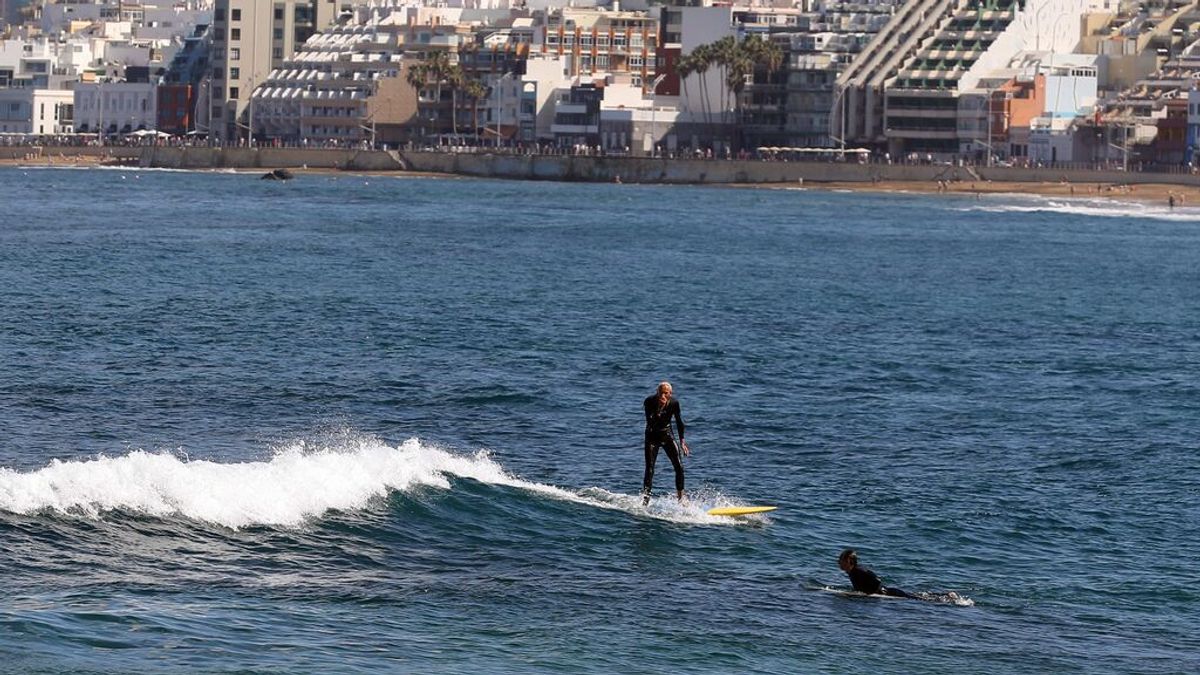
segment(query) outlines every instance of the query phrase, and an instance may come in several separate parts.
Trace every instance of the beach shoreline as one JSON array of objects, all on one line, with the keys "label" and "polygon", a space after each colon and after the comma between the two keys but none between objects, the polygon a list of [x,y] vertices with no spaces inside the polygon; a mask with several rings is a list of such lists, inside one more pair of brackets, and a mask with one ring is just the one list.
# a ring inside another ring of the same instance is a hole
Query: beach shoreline
[{"label": "beach shoreline", "polygon": [[1124,184],[1101,183],[977,181],[933,182],[928,181],[830,182],[806,181],[795,185],[736,185],[736,187],[756,187],[780,189],[804,189],[892,194],[946,195],[960,197],[975,197],[1008,195],[1019,196],[1057,197],[1076,200],[1118,200],[1169,206],[1173,196],[1176,207],[1200,206],[1200,187],[1154,183]]},{"label": "beach shoreline", "polygon": [[[1159,183],[1058,182],[975,180],[927,180],[821,181],[809,179],[790,183],[776,182],[703,183],[640,181],[636,184],[656,184],[669,185],[704,184],[747,189],[804,189],[894,194],[949,195],[957,196],[1018,195],[1080,199],[1101,199],[1131,201],[1169,206],[1173,200],[1177,207],[1200,206],[1200,186]],[[0,158],[0,167],[75,168],[160,168],[140,166],[137,158],[98,154],[30,153],[25,156]],[[289,169],[296,174],[315,174],[447,178],[480,177],[465,173],[393,169],[383,170],[345,169],[325,167],[300,167]],[[261,176],[270,168],[244,167],[186,168],[180,170],[201,172],[218,171]],[[495,176],[503,179],[528,180],[519,176]]]}]

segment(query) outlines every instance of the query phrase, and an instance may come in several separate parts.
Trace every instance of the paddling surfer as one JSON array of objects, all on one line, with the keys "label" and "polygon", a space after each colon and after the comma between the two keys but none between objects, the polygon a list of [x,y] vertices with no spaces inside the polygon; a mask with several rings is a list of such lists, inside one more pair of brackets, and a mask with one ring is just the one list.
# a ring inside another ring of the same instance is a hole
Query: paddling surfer
[{"label": "paddling surfer", "polygon": [[911,598],[916,597],[897,588],[885,587],[878,576],[869,569],[859,565],[856,551],[852,549],[846,549],[841,552],[838,561],[838,565],[849,577],[855,591],[870,595],[884,595],[896,597]]},{"label": "paddling surfer", "polygon": [[[646,420],[644,445],[645,467],[643,486],[643,505],[648,504],[652,488],[654,471],[659,449],[664,449],[674,469],[677,498],[683,501],[684,479],[684,471],[680,458],[680,449],[685,456],[690,456],[690,451],[684,440],[685,425],[682,419],[679,402],[672,397],[673,389],[669,382],[664,381],[659,384],[655,393],[645,399],[643,406]],[[671,421],[673,417],[678,430],[679,448],[671,432]]]}]

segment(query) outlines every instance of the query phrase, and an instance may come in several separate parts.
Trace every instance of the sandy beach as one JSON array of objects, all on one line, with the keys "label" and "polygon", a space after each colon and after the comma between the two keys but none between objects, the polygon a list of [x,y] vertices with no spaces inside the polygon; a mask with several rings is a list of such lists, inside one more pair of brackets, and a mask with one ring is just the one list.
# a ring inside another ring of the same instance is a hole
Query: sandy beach
[{"label": "sandy beach", "polygon": [[1146,184],[1128,185],[1105,183],[1033,182],[961,181],[941,183],[926,181],[883,181],[874,183],[854,182],[814,182],[806,181],[804,185],[814,189],[966,195],[1009,194],[1052,196],[1081,199],[1086,198],[1105,198],[1117,200],[1168,204],[1173,195],[1176,206],[1200,206],[1200,187],[1162,184]]},{"label": "sandy beach", "polygon": [[118,157],[87,154],[70,155],[62,154],[44,154],[32,152],[23,156],[17,157],[0,157],[0,166],[96,166],[128,164],[128,160],[123,160]]}]

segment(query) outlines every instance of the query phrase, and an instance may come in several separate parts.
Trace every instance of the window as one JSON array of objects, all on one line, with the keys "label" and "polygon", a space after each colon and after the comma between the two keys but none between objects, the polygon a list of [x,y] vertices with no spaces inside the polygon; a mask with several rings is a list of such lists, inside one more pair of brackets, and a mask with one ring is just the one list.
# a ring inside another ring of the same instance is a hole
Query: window
[{"label": "window", "polygon": [[241,9],[231,9],[231,20],[236,21],[241,21]]},{"label": "window", "polygon": [[240,28],[231,28],[230,33],[230,41],[236,41],[240,40],[241,32]]},{"label": "window", "polygon": [[278,59],[283,59],[283,51],[282,47],[273,47],[273,58]]},{"label": "window", "polygon": [[613,37],[613,47],[624,47],[626,43],[626,37],[622,34],[618,34]]},{"label": "window", "polygon": [[223,68],[217,67],[213,69],[212,76],[214,80],[220,80],[224,79]]},{"label": "window", "polygon": [[225,8],[218,8],[214,10],[214,22],[223,22],[225,19]]},{"label": "window", "polygon": [[284,18],[284,11],[282,7],[278,7],[274,9],[274,19],[277,21],[282,21]]},{"label": "window", "polygon": [[590,47],[593,43],[593,39],[591,35],[581,35],[580,42],[581,46],[586,47]]},{"label": "window", "polygon": [[641,68],[643,65],[643,58],[639,55],[631,55],[629,58],[629,68]]},{"label": "window", "polygon": [[630,46],[633,48],[641,48],[643,43],[642,36],[641,34],[635,33],[630,38]]},{"label": "window", "polygon": [[231,48],[229,54],[230,52],[230,61],[236,61],[240,60],[240,48]]},{"label": "window", "polygon": [[229,91],[229,95],[231,99],[235,99],[239,98],[239,94],[240,92],[239,87],[230,87]]},{"label": "window", "polygon": [[240,67],[232,67],[230,70],[230,79],[235,80],[240,79]]},{"label": "window", "polygon": [[600,47],[609,47],[609,37],[606,33],[597,37],[597,45]]},{"label": "window", "polygon": [[274,39],[278,40],[282,40],[284,36],[283,28],[275,28],[273,31],[273,35]]},{"label": "window", "polygon": [[601,54],[596,56],[596,64],[598,68],[602,68],[606,69],[609,65],[609,55],[605,54]]}]

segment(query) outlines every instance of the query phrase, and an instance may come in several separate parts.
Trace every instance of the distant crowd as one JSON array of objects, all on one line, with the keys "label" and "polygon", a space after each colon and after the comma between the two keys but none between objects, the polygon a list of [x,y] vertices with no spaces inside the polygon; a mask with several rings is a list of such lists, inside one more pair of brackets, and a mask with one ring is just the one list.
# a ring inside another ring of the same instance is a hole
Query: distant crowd
[{"label": "distant crowd", "polygon": [[401,150],[452,153],[545,156],[625,157],[647,159],[731,160],[781,162],[829,162],[886,165],[935,165],[968,169],[1007,167],[1036,169],[1091,170],[1199,174],[1196,166],[1168,166],[1119,161],[1069,162],[1043,162],[1026,157],[992,158],[977,154],[948,157],[914,152],[893,157],[890,153],[872,152],[866,149],[765,147],[745,148],[735,151],[727,144],[711,147],[666,147],[659,145],[647,152],[635,152],[628,146],[615,147],[582,143],[565,144],[520,142],[509,140],[497,142],[458,136],[451,141],[440,139],[434,142],[376,143],[367,140],[251,139],[241,138],[227,142],[201,134],[167,135],[152,130],[102,138],[94,134],[0,134],[0,147],[216,147],[299,148],[353,150]]}]

